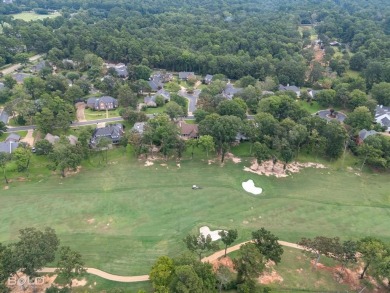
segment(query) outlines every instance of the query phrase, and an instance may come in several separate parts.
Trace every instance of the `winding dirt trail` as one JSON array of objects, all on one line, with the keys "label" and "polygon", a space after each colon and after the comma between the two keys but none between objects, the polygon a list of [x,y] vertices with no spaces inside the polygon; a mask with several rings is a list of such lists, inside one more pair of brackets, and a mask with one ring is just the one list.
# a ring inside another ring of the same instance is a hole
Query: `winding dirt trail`
[{"label": "winding dirt trail", "polygon": [[[138,282],[149,281],[149,275],[129,276],[125,276],[115,275],[93,268],[87,268],[87,273],[98,276],[105,279],[113,281],[129,283]],[[223,248],[222,250],[218,251],[211,255],[202,259],[202,262],[212,262],[223,256],[225,252]],[[283,241],[278,242],[283,246],[294,248],[302,250],[304,248],[294,243],[287,242]],[[239,250],[242,245],[252,241],[246,241],[231,247],[227,248],[227,253]],[[38,272],[42,273],[54,273],[57,268],[44,268]]]}]

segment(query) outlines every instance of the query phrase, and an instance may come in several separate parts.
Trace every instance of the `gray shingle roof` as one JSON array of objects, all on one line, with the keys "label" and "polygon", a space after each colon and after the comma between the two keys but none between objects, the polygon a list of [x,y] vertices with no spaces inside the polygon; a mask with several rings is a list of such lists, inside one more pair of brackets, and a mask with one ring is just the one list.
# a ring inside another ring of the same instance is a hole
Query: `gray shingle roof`
[{"label": "gray shingle roof", "polygon": [[143,134],[146,124],[146,122],[136,122],[132,128],[132,130],[138,132],[139,134]]},{"label": "gray shingle roof", "polygon": [[186,79],[190,77],[190,76],[194,76],[196,74],[193,72],[179,72],[179,79]]},{"label": "gray shingle roof", "polygon": [[234,87],[234,85],[230,83],[228,83],[222,93],[225,98],[232,99],[234,95],[244,90],[242,89],[244,88],[238,88]]},{"label": "gray shingle roof", "polygon": [[279,86],[278,90],[281,91],[293,91],[297,93],[300,92],[300,88],[299,88],[296,86],[292,86],[286,85],[288,86],[280,85]]},{"label": "gray shingle roof", "polygon": [[[110,109],[118,107],[118,101],[114,98],[110,96],[103,96],[99,98],[96,97],[88,98],[87,102],[87,106],[94,109],[99,110],[105,110],[106,108]],[[104,106],[102,107],[101,105],[103,104]],[[109,106],[113,105],[112,106],[112,107]]]},{"label": "gray shingle roof", "polygon": [[7,141],[9,142],[0,142],[0,152],[11,153],[19,146],[19,143],[17,142]]},{"label": "gray shingle roof", "polygon": [[8,124],[9,115],[4,110],[0,109],[0,121],[4,123],[4,124]]},{"label": "gray shingle roof", "polygon": [[12,142],[17,142],[19,141],[21,137],[17,134],[15,133],[11,133],[5,140],[5,142],[14,141]]},{"label": "gray shingle roof", "polygon": [[378,133],[374,130],[371,130],[369,131],[365,129],[364,129],[360,131],[359,134],[359,138],[363,141],[368,137],[372,135],[374,135]]},{"label": "gray shingle roof", "polygon": [[112,124],[114,125],[109,125],[105,127],[95,129],[91,139],[91,144],[95,145],[96,144],[97,144],[100,138],[105,137],[111,139],[113,143],[118,142],[121,137],[122,137],[123,133],[123,125],[121,124]]}]

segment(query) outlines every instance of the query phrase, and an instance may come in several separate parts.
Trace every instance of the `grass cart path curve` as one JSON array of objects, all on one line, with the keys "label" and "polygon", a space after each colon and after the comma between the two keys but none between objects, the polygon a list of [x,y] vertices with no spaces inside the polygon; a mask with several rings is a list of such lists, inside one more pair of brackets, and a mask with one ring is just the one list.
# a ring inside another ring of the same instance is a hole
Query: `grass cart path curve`
[{"label": "grass cart path curve", "polygon": [[[149,279],[149,275],[130,276],[126,276],[114,275],[100,270],[95,268],[87,268],[87,273],[98,276],[104,279],[112,281],[128,283],[148,281]],[[202,262],[212,262],[223,256],[224,256],[225,250],[223,249],[218,251],[211,255],[202,259]],[[298,249],[302,250],[304,248],[296,244],[283,241],[279,241],[280,245]],[[252,241],[246,241],[231,247],[227,248],[227,253],[239,250],[242,245]],[[38,272],[42,273],[55,273],[56,268],[44,268]]]}]

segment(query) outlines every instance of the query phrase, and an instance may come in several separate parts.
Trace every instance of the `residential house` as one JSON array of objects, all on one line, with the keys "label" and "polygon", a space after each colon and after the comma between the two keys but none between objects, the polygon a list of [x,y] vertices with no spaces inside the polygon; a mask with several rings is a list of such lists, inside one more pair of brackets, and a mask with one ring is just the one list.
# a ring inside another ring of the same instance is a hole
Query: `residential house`
[{"label": "residential house", "polygon": [[164,83],[170,82],[173,78],[173,76],[171,73],[161,72],[158,71],[152,75],[148,81],[148,83],[150,87],[152,92],[156,92],[162,89],[164,85]]},{"label": "residential house", "polygon": [[157,96],[161,96],[163,97],[165,102],[171,101],[170,100],[170,93],[164,90],[165,89],[159,89],[161,90],[157,91],[155,95],[149,96],[144,97],[144,103],[149,107],[156,107],[156,98]]},{"label": "residential house", "polygon": [[238,132],[235,138],[235,141],[238,142],[247,141],[248,139],[243,133],[239,132]]},{"label": "residential house", "polygon": [[59,136],[53,135],[49,133],[47,133],[44,139],[45,139],[50,142],[50,143],[54,145],[54,144],[58,142],[60,138]]},{"label": "residential house", "polygon": [[298,96],[296,97],[300,97],[300,88],[296,86],[291,86],[289,85],[285,86],[280,84],[278,88],[279,91],[292,91]]},{"label": "residential house", "polygon": [[[45,139],[50,142],[50,143],[54,145],[56,143],[60,140],[60,137],[55,135],[53,135],[49,133],[47,133],[44,139]],[[73,135],[66,136],[69,141],[71,145],[76,145],[78,141],[78,139],[77,137]]]},{"label": "residential house", "polygon": [[77,137],[73,135],[71,135],[67,136],[67,137],[71,145],[76,145],[78,141],[78,138]]},{"label": "residential house", "polygon": [[195,77],[195,73],[193,72],[179,72],[179,79],[182,80],[189,80],[187,79],[191,78]]},{"label": "residential house", "polygon": [[6,4],[13,4],[13,0],[3,0],[3,3]]},{"label": "residential house", "polygon": [[180,121],[179,120],[178,125],[180,129],[180,136],[184,139],[198,138],[199,136],[198,124],[188,124],[184,121]]},{"label": "residential house", "polygon": [[6,112],[2,109],[0,109],[0,121],[4,123],[4,124],[8,124],[9,116],[7,112]]},{"label": "residential house", "polygon": [[311,97],[311,98],[315,99],[317,94],[322,91],[320,90],[316,90],[308,89],[308,93]]},{"label": "residential house", "polygon": [[132,128],[131,131],[133,131],[139,133],[141,136],[144,133],[146,124],[148,123],[146,122],[136,122]]},{"label": "residential house", "polygon": [[5,141],[4,142],[0,142],[0,152],[3,152],[11,154],[19,145],[19,142],[7,141],[9,142]]},{"label": "residential house", "polygon": [[207,74],[204,79],[203,81],[205,85],[206,84],[208,85],[212,82],[213,76],[213,75]]},{"label": "residential house", "polygon": [[234,96],[235,95],[243,91],[243,88],[238,88],[234,87],[234,85],[229,82],[226,86],[222,93],[223,96],[227,99],[231,100]]},{"label": "residential house", "polygon": [[109,139],[110,139],[111,143],[114,144],[118,144],[120,140],[124,133],[124,128],[122,124],[115,124],[111,125],[107,125],[106,127],[100,128],[95,129],[90,140],[90,145],[95,148],[101,138],[105,137]]},{"label": "residential house", "polygon": [[114,68],[118,76],[118,77],[123,78],[127,78],[128,76],[128,72],[127,67],[126,65],[122,63],[114,64],[108,64],[110,63],[106,64],[106,68],[108,69],[110,68]]},{"label": "residential house", "polygon": [[261,95],[264,96],[269,95],[273,95],[276,94],[272,91],[262,91]]},{"label": "residential house", "polygon": [[16,73],[11,76],[18,82],[16,83],[23,83],[24,79],[30,77],[32,77],[32,75],[23,73]]},{"label": "residential house", "polygon": [[340,43],[336,41],[333,41],[328,44],[331,46],[340,46],[341,44]]},{"label": "residential house", "polygon": [[49,63],[43,60],[44,61],[41,61],[35,65],[34,64],[31,68],[31,72],[37,73],[41,70],[46,67],[50,67]]},{"label": "residential house", "polygon": [[357,142],[359,144],[363,143],[364,140],[368,137],[374,135],[376,135],[378,132],[374,130],[371,130],[369,131],[365,129],[364,129],[360,131],[358,135]]},{"label": "residential house", "polygon": [[77,65],[76,62],[70,59],[64,59],[63,58],[62,63],[65,69],[75,69]]},{"label": "residential house", "polygon": [[0,82],[0,90],[3,90],[5,87],[4,83]]},{"label": "residential house", "polygon": [[5,142],[11,142],[9,141],[15,142],[19,142],[21,138],[21,136],[19,136],[19,135],[15,133],[11,133],[6,139]]},{"label": "residential house", "polygon": [[385,127],[386,127],[387,131],[390,131],[390,107],[386,107],[381,105],[377,105],[375,112],[375,121],[381,125]]},{"label": "residential house", "polygon": [[0,152],[3,152],[11,154],[19,145],[20,137],[19,135],[12,133],[2,142],[0,142]]},{"label": "residential house", "polygon": [[118,107],[118,103],[117,99],[114,98],[109,96],[103,96],[99,98],[95,97],[89,98],[87,101],[87,107],[92,109],[95,110],[110,110],[115,109]]}]

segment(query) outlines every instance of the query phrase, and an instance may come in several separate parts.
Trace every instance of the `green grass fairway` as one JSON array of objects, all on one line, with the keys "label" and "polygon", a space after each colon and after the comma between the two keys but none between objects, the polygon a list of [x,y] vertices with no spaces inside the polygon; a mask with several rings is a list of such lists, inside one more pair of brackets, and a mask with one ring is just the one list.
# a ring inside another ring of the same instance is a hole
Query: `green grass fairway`
[{"label": "green grass fairway", "polygon": [[61,15],[59,12],[53,13],[54,14],[43,15],[37,14],[34,12],[23,12],[21,13],[15,14],[11,14],[11,17],[12,15],[14,19],[20,19],[28,22],[29,21],[41,20],[47,18],[54,18]]},{"label": "green grass fairway", "polygon": [[[284,179],[260,176],[242,171],[244,165],[249,166],[248,158],[244,158],[241,164],[226,163],[223,168],[217,163],[209,165],[197,158],[183,160],[179,169],[174,161],[168,162],[168,166],[161,166],[159,161],[146,168],[142,162],[134,159],[120,148],[109,153],[109,164],[105,166],[97,164],[100,159],[98,155],[82,169],[81,173],[64,179],[51,175],[45,168],[45,161],[40,159],[31,163],[40,165],[40,171],[31,171],[30,182],[13,182],[8,190],[3,190],[3,181],[0,190],[0,242],[16,240],[19,229],[30,226],[41,228],[48,226],[55,228],[63,245],[69,245],[82,253],[88,266],[93,267],[116,274],[146,274],[157,257],[163,255],[176,256],[185,249],[182,239],[187,233],[197,233],[199,226],[208,225],[211,229],[222,228],[236,228],[240,231],[237,242],[250,239],[250,232],[264,226],[283,240],[295,242],[302,237],[325,236],[339,236],[343,239],[358,238],[369,234],[390,242],[390,232],[388,224],[390,219],[390,184],[388,175],[366,174],[359,176],[353,171],[338,171],[334,169],[307,169],[300,173]],[[264,191],[261,196],[255,197],[242,191],[241,182],[252,178]],[[194,183],[204,188],[195,191],[190,188]],[[10,177],[15,178],[24,174],[10,173]]]}]

